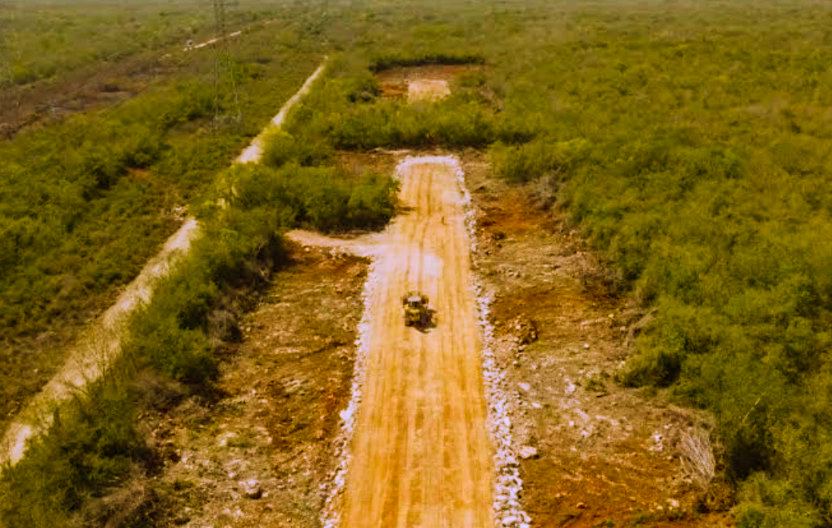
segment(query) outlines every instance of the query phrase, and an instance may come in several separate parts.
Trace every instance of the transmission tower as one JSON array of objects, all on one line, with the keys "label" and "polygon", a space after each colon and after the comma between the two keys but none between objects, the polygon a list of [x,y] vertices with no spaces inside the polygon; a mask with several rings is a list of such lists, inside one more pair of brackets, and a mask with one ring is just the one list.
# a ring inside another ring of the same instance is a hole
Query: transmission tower
[{"label": "transmission tower", "polygon": [[223,80],[223,76],[227,76],[233,92],[234,102],[234,121],[238,126],[242,124],[242,117],[236,75],[229,47],[229,39],[227,34],[226,21],[225,0],[212,0],[215,20],[215,37],[217,41],[214,46],[215,52],[215,107],[214,126],[218,126],[218,121]]}]

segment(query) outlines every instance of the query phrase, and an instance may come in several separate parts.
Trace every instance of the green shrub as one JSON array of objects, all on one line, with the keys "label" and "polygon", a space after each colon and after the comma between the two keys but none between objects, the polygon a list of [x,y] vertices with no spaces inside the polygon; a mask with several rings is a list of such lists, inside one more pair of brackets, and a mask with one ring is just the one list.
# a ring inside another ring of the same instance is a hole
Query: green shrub
[{"label": "green shrub", "polygon": [[558,142],[542,138],[538,138],[526,144],[511,146],[499,142],[492,145],[489,155],[497,175],[510,182],[517,183],[523,183],[541,178],[548,175],[563,181],[569,176],[570,165],[578,163],[587,149],[587,144],[585,140],[579,139]]},{"label": "green shrub", "polygon": [[333,156],[332,150],[325,142],[311,138],[303,137],[298,139],[284,131],[280,130],[273,133],[266,138],[262,162],[267,165],[275,168],[279,168],[288,163],[293,162],[303,166],[317,166],[329,163]]},{"label": "green shrub", "polygon": [[395,211],[397,184],[390,176],[385,177],[369,172],[362,175],[358,181],[354,181],[353,177],[334,167],[303,167],[295,163],[291,163],[277,170],[255,165],[245,165],[233,168],[226,176],[228,189],[221,197],[236,207],[253,212],[265,207],[274,214],[270,224],[274,227],[304,225],[324,231],[338,231],[381,227],[391,218]]},{"label": "green shrub", "polygon": [[[187,275],[177,275],[174,279],[166,281],[154,296],[155,301],[146,311],[135,317],[131,326],[130,337],[124,347],[124,354],[139,365],[151,367],[175,380],[188,383],[195,387],[202,385],[209,386],[217,373],[217,362],[213,355],[213,351],[203,329],[208,319],[208,314],[215,306],[217,294],[210,298],[189,297],[189,287],[177,281],[190,279]],[[205,275],[191,280],[199,287],[204,285]],[[184,272],[194,271],[190,265]]]},{"label": "green shrub", "polygon": [[397,182],[391,178],[382,176],[373,172],[365,172],[360,181],[352,189],[347,206],[349,224],[358,228],[376,229],[385,225],[395,214],[395,199],[398,188]]},{"label": "green shrub", "polygon": [[13,467],[5,469],[0,478],[0,523],[4,526],[75,526],[73,519],[86,499],[119,484],[131,473],[132,468],[154,463],[154,458],[134,424],[134,409],[123,386],[109,382],[101,382],[92,387],[89,394],[78,397],[55,413],[53,421],[46,434],[32,441],[25,458]]},{"label": "green shrub", "polygon": [[338,80],[344,84],[339,90],[346,94],[347,99],[352,103],[371,102],[381,95],[381,89],[378,82],[374,76],[367,72],[366,74],[347,77]]},{"label": "green shrub", "polygon": [[626,369],[621,372],[619,378],[625,385],[634,386],[654,385],[663,387],[668,386],[677,380],[682,368],[683,354],[677,349],[668,349],[657,347],[652,347],[647,351],[643,351],[626,365]]},{"label": "green shrub", "polygon": [[465,99],[452,97],[439,103],[410,105],[399,102],[385,101],[348,108],[345,115],[334,114],[314,124],[319,134],[329,137],[335,147],[343,149],[367,149],[379,147],[425,147],[441,145],[451,148],[476,147],[480,149],[495,140],[494,118],[482,105]]},{"label": "green shrub", "polygon": [[815,507],[802,501],[798,492],[786,481],[773,481],[762,473],[755,473],[743,484],[741,489],[742,503],[738,506],[736,515],[738,528],[811,528],[823,525],[824,520]]}]

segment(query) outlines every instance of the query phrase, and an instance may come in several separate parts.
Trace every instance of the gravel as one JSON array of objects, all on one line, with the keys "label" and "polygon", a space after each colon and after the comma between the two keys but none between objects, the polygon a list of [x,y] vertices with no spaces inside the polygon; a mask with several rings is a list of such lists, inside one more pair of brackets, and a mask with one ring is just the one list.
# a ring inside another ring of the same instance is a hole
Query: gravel
[{"label": "gravel", "polygon": [[366,359],[371,340],[371,308],[378,295],[378,286],[381,280],[381,271],[377,265],[378,259],[371,259],[370,265],[362,296],[364,308],[361,320],[358,325],[358,334],[355,360],[351,390],[351,396],[347,408],[340,412],[341,424],[341,431],[334,441],[335,456],[338,460],[335,471],[328,480],[320,486],[325,498],[321,519],[324,528],[335,528],[339,526],[345,485],[351,457],[349,447],[354,432],[366,374]]},{"label": "gravel", "polygon": [[[494,461],[496,478],[493,503],[496,527],[509,528],[517,528],[528,527],[531,520],[518,500],[522,496],[523,483],[519,473],[519,465],[516,454],[519,448],[514,441],[510,410],[517,407],[517,401],[508,385],[505,372],[499,365],[494,352],[496,344],[493,326],[490,321],[490,307],[494,295],[487,291],[475,277],[473,286],[478,305],[479,319],[482,330],[483,344],[482,356],[483,370],[486,386],[486,397],[488,408],[488,425],[495,448]],[[465,184],[465,175],[457,160],[457,177],[463,197],[466,225],[471,245],[472,254],[477,254],[476,233],[476,212]]]}]

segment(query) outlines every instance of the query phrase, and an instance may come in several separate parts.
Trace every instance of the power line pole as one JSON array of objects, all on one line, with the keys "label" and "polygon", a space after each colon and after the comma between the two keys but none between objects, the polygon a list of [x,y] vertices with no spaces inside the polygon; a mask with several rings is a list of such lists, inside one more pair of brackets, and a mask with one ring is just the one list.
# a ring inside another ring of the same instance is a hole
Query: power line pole
[{"label": "power line pole", "polygon": [[215,107],[214,126],[218,126],[223,70],[228,77],[233,91],[235,116],[234,120],[237,125],[242,125],[242,116],[237,85],[236,73],[234,69],[229,48],[226,23],[225,0],[212,0],[215,20],[215,36],[217,40],[214,45],[215,53]]}]

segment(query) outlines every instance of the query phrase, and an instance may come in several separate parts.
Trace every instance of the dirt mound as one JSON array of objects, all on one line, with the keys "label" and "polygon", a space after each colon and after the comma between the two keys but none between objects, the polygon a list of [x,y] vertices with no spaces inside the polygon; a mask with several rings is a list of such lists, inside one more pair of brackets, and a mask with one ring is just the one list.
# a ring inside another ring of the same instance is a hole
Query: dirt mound
[{"label": "dirt mound", "polygon": [[537,325],[534,322],[524,315],[519,315],[509,322],[507,332],[518,345],[526,345],[537,341],[538,337]]}]

